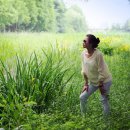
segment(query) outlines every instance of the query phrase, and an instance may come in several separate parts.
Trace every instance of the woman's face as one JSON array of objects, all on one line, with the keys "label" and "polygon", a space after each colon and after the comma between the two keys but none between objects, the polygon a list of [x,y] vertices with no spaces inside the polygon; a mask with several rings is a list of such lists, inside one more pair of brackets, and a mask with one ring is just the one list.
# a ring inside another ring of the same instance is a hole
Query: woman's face
[{"label": "woman's face", "polygon": [[83,41],[83,48],[87,48],[91,45],[89,43],[89,38],[87,36]]}]

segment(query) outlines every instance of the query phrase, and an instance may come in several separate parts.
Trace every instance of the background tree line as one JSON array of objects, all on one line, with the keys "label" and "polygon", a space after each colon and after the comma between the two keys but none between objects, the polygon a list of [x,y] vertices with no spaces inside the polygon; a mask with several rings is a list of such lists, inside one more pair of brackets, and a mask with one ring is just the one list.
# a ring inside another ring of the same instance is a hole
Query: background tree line
[{"label": "background tree line", "polygon": [[123,31],[130,32],[130,19],[126,20],[127,21],[123,24],[125,25],[116,24],[114,24],[111,26],[111,30],[115,30],[118,31],[122,30]]},{"label": "background tree line", "polygon": [[36,31],[57,32],[61,32],[59,33],[66,32],[81,32],[86,31],[87,26],[85,21],[85,17],[84,17],[82,12],[78,7],[74,6],[67,9],[66,8],[62,0],[0,0],[0,31]]}]

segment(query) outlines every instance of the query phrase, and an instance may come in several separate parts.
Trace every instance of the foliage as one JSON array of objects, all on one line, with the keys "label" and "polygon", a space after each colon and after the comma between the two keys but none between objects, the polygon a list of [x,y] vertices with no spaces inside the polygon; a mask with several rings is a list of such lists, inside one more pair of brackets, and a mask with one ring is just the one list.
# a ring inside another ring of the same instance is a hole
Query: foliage
[{"label": "foliage", "polygon": [[64,20],[66,10],[65,7],[64,2],[63,4],[62,0],[55,0],[54,2],[54,6],[56,13],[56,21],[57,27],[56,25],[57,29],[56,27],[56,32],[60,32],[61,33],[65,32],[65,24],[67,26],[65,22],[65,18]]},{"label": "foliage", "polygon": [[83,15],[81,10],[76,6],[73,6],[69,9],[68,9],[65,15],[66,15],[66,19],[65,20],[68,26],[66,26],[67,33],[68,32],[73,32],[71,31],[76,32],[83,32],[84,30],[84,33],[87,29],[87,26],[85,21],[84,18],[85,18],[84,15]]},{"label": "foliage", "polygon": [[129,31],[130,31],[130,19],[128,19],[125,24],[124,26],[124,30]]},{"label": "foliage", "polygon": [[[85,18],[84,19],[83,14],[77,11],[74,13],[77,13],[73,22],[67,22],[66,24],[66,19],[70,19],[70,17],[66,15],[67,11],[65,6],[62,0],[5,0],[0,0],[0,31],[13,31],[11,32],[18,31],[38,31],[53,32],[57,32],[62,33],[66,31],[68,31],[64,29],[69,26],[70,28],[71,29],[77,32],[79,32],[84,31],[83,26],[85,26],[84,22],[83,22]],[[76,20],[76,16],[78,16],[77,18]],[[73,25],[70,24],[74,24],[74,28]],[[81,25],[81,29],[80,27]]]}]

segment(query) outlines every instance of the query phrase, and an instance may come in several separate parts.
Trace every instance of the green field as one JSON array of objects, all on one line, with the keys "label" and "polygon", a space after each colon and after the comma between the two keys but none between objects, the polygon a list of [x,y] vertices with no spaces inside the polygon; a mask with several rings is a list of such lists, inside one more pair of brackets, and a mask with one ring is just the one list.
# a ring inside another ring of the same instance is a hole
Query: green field
[{"label": "green field", "polygon": [[82,33],[67,34],[35,33],[6,33],[0,34],[0,128],[3,128],[11,130],[16,128],[28,130],[130,130],[130,102],[129,104],[130,95],[129,97],[130,89],[130,34],[122,32],[108,32],[106,33],[94,33],[101,41],[99,48],[103,53],[106,61],[112,74],[113,82],[110,93],[111,115],[106,118],[103,117],[102,112],[102,108],[100,100],[100,93],[98,92],[94,93],[89,99],[88,113],[86,118],[81,117],[79,102],[79,96],[84,83],[81,73],[81,53],[83,50],[82,45],[82,41],[86,34]]}]

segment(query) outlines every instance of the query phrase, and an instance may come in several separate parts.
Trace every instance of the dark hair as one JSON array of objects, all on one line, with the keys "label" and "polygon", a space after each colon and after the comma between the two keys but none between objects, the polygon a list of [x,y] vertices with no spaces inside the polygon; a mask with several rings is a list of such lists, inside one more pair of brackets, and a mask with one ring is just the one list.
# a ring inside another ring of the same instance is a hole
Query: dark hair
[{"label": "dark hair", "polygon": [[95,36],[91,34],[90,34],[85,35],[89,38],[89,43],[93,45],[92,46],[93,48],[97,48],[99,43],[100,43],[100,39],[95,37]]}]

